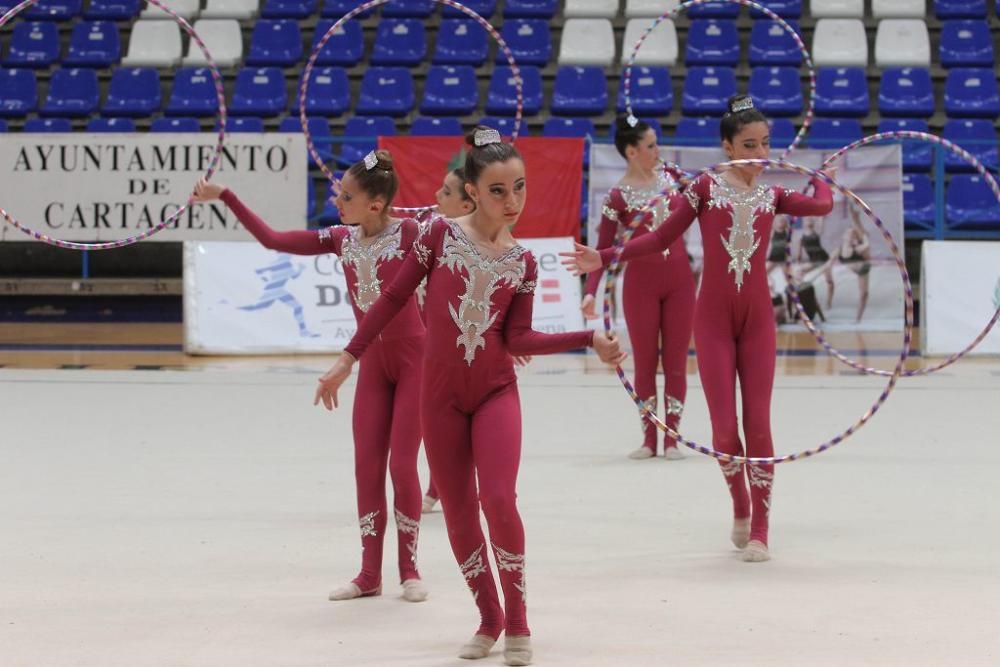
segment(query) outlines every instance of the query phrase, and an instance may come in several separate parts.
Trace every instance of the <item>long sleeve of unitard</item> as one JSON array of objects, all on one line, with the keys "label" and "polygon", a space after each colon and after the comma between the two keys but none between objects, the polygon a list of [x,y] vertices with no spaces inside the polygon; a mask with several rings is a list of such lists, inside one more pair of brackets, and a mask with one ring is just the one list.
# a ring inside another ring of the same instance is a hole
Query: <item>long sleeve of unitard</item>
[{"label": "long sleeve of unitard", "polygon": [[539,332],[532,329],[532,321],[534,293],[537,281],[537,263],[529,252],[526,256],[526,269],[524,282],[511,301],[504,327],[504,340],[510,354],[518,356],[551,354],[592,346],[593,332],[588,330],[564,333],[549,333]]},{"label": "long sleeve of unitard", "polygon": [[[630,241],[625,246],[622,256],[622,262],[666,249],[683,234],[697,217],[700,211],[711,199],[712,178],[710,174],[704,174],[685,189],[683,197],[674,197],[674,209],[665,222],[652,233]],[[778,187],[775,205],[777,213],[801,216],[820,216],[828,214],[832,209],[832,196],[829,186],[819,178],[814,178],[811,182],[815,189],[812,196],[806,195]],[[600,251],[602,266],[607,266],[613,257],[614,248],[607,248]]]},{"label": "long sleeve of unitard", "polygon": [[313,230],[276,231],[270,227],[241,201],[232,191],[227,189],[222,194],[220,198],[237,217],[241,224],[267,249],[301,255],[316,255],[325,254],[333,251],[339,253],[339,242],[336,249],[332,248],[330,244],[325,241],[322,235]]},{"label": "long sleeve of unitard", "polygon": [[406,304],[424,278],[429,272],[432,265],[429,256],[431,252],[424,237],[430,235],[431,231],[422,231],[414,243],[391,285],[381,291],[381,295],[369,309],[345,350],[356,359],[360,359],[371,343],[393,319]]},{"label": "long sleeve of unitard", "polygon": [[[620,219],[626,208],[620,194],[617,189],[613,189],[604,199],[602,207],[602,214],[598,229],[598,236],[596,249],[600,251],[612,247],[618,232]],[[584,291],[586,295],[595,296],[604,270],[603,265],[601,269],[591,272],[587,277]]]}]

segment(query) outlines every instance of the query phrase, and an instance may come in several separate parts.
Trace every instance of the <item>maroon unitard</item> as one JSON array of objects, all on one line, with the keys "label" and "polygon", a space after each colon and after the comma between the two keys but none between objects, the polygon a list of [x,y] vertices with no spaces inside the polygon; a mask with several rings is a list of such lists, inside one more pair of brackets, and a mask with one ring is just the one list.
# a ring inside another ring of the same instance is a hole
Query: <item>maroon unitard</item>
[{"label": "maroon unitard", "polygon": [[[521,450],[521,418],[516,376],[511,355],[547,354],[590,346],[592,332],[545,334],[531,330],[533,298],[537,277],[537,266],[532,254],[519,244],[495,258],[482,253],[454,220],[435,218],[415,243],[398,277],[371,309],[346,350],[359,359],[392,316],[407,303],[424,276],[428,277],[425,310],[427,325],[421,405],[422,426],[429,463],[439,491],[452,549],[480,610],[481,624],[478,633],[496,638],[505,629],[508,636],[527,635],[524,530],[516,505],[516,482]],[[489,550],[480,525],[480,504],[486,520],[504,594],[506,617],[500,604],[489,562]]]},{"label": "maroon unitard", "polygon": [[[353,581],[363,593],[376,591],[381,583],[383,540],[387,523],[386,474],[388,468],[394,491],[394,512],[398,537],[398,560],[401,581],[420,578],[415,563],[422,503],[417,468],[417,458],[421,437],[418,420],[413,418],[418,409],[422,367],[420,360],[424,343],[424,330],[414,300],[410,298],[374,342],[359,369],[353,415],[358,512],[362,541],[362,570]],[[315,231],[303,230],[275,232],[250,210],[228,189],[220,197],[265,248],[302,255],[337,254],[341,259],[356,319],[360,323],[381,292],[382,286],[391,282],[403,265],[403,261],[419,232],[413,220],[392,221],[382,233],[369,239],[359,239],[359,227],[338,226]]]},{"label": "maroon unitard", "polygon": [[[759,185],[749,190],[738,189],[722,176],[704,174],[688,187],[673,206],[670,216],[655,232],[629,242],[622,256],[626,260],[668,249],[697,218],[699,222],[704,245],[704,273],[695,311],[694,332],[698,364],[712,423],[714,449],[731,454],[743,454],[737,422],[735,381],[740,378],[747,456],[754,457],[773,457],[770,421],[770,407],[775,367],[776,329],[765,267],[767,245],[775,215],[824,216],[832,210],[832,194],[825,181],[813,178],[814,196],[808,196],[779,187]],[[747,470],[750,486],[749,499],[743,465],[720,463],[732,495],[736,519],[751,516],[751,539],[767,543],[773,465],[750,465]],[[600,252],[606,266],[614,251],[607,249]]]},{"label": "maroon unitard", "polygon": [[[686,368],[695,304],[695,285],[683,239],[679,237],[667,250],[632,260],[625,268],[623,282],[623,308],[634,358],[636,392],[655,413],[657,409],[656,374],[658,364],[662,363],[665,378],[664,395],[665,421],[674,429],[678,428],[687,390]],[[655,187],[643,189],[622,185],[612,188],[604,200],[596,248],[601,249],[611,247],[632,221],[636,214],[651,198],[679,180],[679,174],[669,168],[659,173]],[[639,238],[658,228],[667,217],[668,206],[664,201],[633,232],[632,238]],[[656,453],[658,429],[640,414],[644,438],[643,445]],[[589,274],[585,287],[586,294],[595,296],[604,269]],[[665,435],[665,447],[675,446],[673,439]]]}]

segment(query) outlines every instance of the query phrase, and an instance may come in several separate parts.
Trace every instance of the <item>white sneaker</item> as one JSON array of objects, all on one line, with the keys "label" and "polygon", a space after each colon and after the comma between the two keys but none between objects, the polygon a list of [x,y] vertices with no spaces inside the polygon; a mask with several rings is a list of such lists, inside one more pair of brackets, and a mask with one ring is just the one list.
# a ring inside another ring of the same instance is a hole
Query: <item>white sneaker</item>
[{"label": "white sneaker", "polygon": [[468,642],[461,647],[458,656],[459,658],[473,660],[487,658],[496,641],[492,637],[477,634]]},{"label": "white sneaker", "polygon": [[365,597],[372,597],[381,595],[381,585],[370,591],[362,591],[355,583],[351,583],[336,589],[329,594],[329,601],[342,601]]},{"label": "white sneaker", "polygon": [[628,458],[635,460],[640,460],[647,459],[655,457],[655,453],[651,449],[644,446],[642,446],[629,453]]},{"label": "white sneaker", "polygon": [[526,666],[532,664],[532,649],[530,641],[530,636],[505,636],[504,659],[505,665],[520,667]]},{"label": "white sneaker", "polygon": [[426,600],[429,593],[421,579],[408,579],[402,583],[403,592],[402,596],[406,601],[413,602],[422,602]]},{"label": "white sneaker", "polygon": [[664,457],[668,460],[682,460],[686,457],[677,445],[665,448]]},{"label": "white sneaker", "polygon": [[770,560],[770,556],[768,546],[758,540],[751,540],[743,551],[742,558],[743,562],[764,562]]},{"label": "white sneaker", "polygon": [[422,508],[422,513],[431,513],[436,511],[436,506],[438,502],[438,498],[429,495],[425,495],[423,499]]}]

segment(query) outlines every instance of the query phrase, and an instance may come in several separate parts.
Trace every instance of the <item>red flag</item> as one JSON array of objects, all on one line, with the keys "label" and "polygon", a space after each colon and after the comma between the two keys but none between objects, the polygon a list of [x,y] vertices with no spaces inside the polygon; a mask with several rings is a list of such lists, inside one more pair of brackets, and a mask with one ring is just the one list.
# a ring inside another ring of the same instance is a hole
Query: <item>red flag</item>
[{"label": "red flag", "polygon": [[[583,139],[527,137],[518,139],[515,144],[525,161],[528,197],[526,206],[514,231],[516,236],[526,238],[570,236],[579,240],[581,229],[581,203]],[[400,188],[393,204],[401,206],[420,206],[434,204],[434,193],[438,190],[451,163],[463,164],[462,153],[466,146],[463,137],[428,137],[387,136],[379,138],[379,147],[390,151],[400,179]]]}]

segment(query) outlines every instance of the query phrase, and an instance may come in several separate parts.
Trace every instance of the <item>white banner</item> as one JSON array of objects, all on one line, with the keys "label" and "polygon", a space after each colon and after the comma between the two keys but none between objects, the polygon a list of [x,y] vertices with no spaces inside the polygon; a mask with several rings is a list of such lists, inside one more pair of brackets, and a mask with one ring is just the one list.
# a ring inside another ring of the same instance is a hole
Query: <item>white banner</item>
[{"label": "white banner", "polygon": [[[148,230],[172,216],[186,202],[196,182],[209,167],[217,141],[215,133],[113,134],[96,133],[34,134],[0,134],[0,197],[6,210],[28,227],[57,238],[88,242],[124,239]],[[278,229],[304,229],[307,216],[307,169],[304,137],[298,133],[228,134],[214,180],[243,193],[268,193],[255,199],[255,211]],[[250,240],[250,236],[221,202],[191,206],[169,227],[150,238],[157,241],[205,240]],[[2,225],[1,241],[26,241],[32,238],[9,225]]]},{"label": "white banner", "polygon": [[[903,297],[900,277],[885,240],[868,217],[835,191],[833,212],[825,218],[791,219],[793,271],[806,286],[804,296],[819,312],[809,314],[826,330],[859,330],[897,331],[903,328]],[[901,153],[898,145],[866,147],[853,151],[837,163],[836,181],[855,192],[874,209],[899,248],[903,248],[903,223]],[[590,158],[588,238],[595,241],[604,197],[624,174],[626,165],[612,144],[591,144]],[[727,160],[721,148],[660,147],[662,159],[692,171]],[[784,293],[786,282],[779,262],[768,262],[768,276],[775,302],[775,317],[778,324],[792,323]],[[773,183],[801,191],[808,182],[808,177],[789,171],[771,169],[762,176],[762,182]],[[805,167],[818,168],[834,150],[798,149],[790,160]],[[684,239],[696,273],[700,271],[702,255],[700,228],[695,224],[690,227]],[[819,235],[818,253],[814,245],[812,256],[800,241],[806,229]],[[777,216],[776,226],[789,223],[787,216]],[[603,283],[598,295],[598,313],[603,299]],[[625,324],[619,311],[619,327]],[[777,158],[781,151],[772,151],[772,157]],[[788,327],[801,327],[796,322]]]},{"label": "white banner", "polygon": [[[951,355],[962,350],[978,336],[1000,306],[1000,242],[980,241],[923,241],[922,248],[921,288],[921,348],[924,355]],[[1000,326],[996,326],[970,354],[977,355],[1000,355]]]},{"label": "white banner", "polygon": [[[267,250],[255,243],[189,242],[185,244],[184,269],[184,297],[185,349],[189,354],[261,354],[324,353],[342,350],[356,331],[356,321],[350,303],[340,259],[332,254],[309,257],[298,256]],[[580,295],[579,283],[559,264],[557,252],[572,249],[572,238],[527,239],[520,242],[535,254],[539,269],[538,284],[535,295],[533,325],[537,330],[554,333],[581,329],[583,325],[578,306]]]}]

